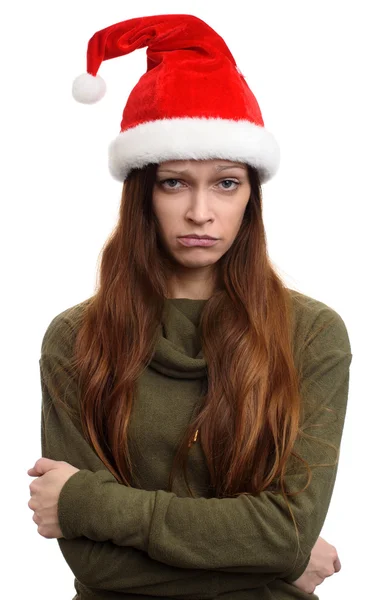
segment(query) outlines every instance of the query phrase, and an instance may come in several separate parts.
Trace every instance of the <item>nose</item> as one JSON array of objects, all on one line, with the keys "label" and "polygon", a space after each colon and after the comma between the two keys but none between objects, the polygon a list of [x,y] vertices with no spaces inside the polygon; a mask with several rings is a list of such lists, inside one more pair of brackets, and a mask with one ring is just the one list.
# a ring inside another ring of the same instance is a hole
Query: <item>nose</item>
[{"label": "nose", "polygon": [[191,190],[190,195],[190,199],[187,214],[195,220],[202,222],[211,218],[211,204],[208,198],[208,191],[204,189],[199,188]]}]

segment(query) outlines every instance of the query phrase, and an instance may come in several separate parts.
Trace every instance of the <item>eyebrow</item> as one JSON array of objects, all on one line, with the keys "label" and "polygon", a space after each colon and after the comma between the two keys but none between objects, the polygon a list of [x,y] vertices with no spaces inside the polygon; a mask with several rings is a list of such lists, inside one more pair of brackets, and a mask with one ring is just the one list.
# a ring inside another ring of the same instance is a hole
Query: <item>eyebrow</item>
[{"label": "eyebrow", "polygon": [[[241,165],[237,164],[231,164],[233,165],[221,166],[216,166],[215,170],[218,172],[223,170],[235,168],[239,168],[244,170],[245,172],[246,168]],[[181,170],[176,170],[167,168],[163,167],[165,168],[160,168],[158,172],[167,172],[179,174],[186,173],[190,172],[187,170],[189,169]]]}]

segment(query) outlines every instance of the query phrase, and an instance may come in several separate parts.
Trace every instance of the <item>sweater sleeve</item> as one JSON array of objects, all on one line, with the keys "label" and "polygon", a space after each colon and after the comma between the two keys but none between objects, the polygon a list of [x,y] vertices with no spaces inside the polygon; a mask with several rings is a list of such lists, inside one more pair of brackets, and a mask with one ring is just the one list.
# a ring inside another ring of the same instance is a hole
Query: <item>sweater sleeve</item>
[{"label": "sweater sleeve", "polygon": [[[218,574],[198,568],[186,569],[165,564],[153,559],[144,551],[129,545],[130,539],[138,546],[147,547],[148,541],[141,536],[145,534],[141,527],[142,523],[148,523],[156,493],[120,486],[128,492],[125,510],[128,528],[128,546],[120,546],[110,541],[94,541],[82,535],[76,536],[62,537],[57,540],[63,556],[77,580],[87,587],[115,592],[130,593],[161,597],[182,598],[186,595],[195,597],[204,594],[206,589],[218,588]],[[78,424],[54,398],[51,389],[57,387],[63,389],[65,398],[71,407],[76,396],[76,387],[68,369],[68,362],[59,354],[54,355],[43,353],[39,362],[40,368],[42,399],[41,422],[41,438],[42,456],[56,460],[63,460],[79,468],[81,488],[77,495],[87,498],[87,494],[84,488],[84,478],[94,477],[96,484],[95,489],[120,485],[106,468],[93,449],[84,438]],[[257,573],[244,580],[244,584],[247,589],[262,586],[274,580],[275,576],[269,573]],[[76,507],[64,503],[64,498],[59,498],[59,517],[62,523],[69,521],[69,510],[75,511]],[[107,512],[104,503],[99,502],[102,511]],[[131,492],[133,501],[131,507],[128,502]]]}]

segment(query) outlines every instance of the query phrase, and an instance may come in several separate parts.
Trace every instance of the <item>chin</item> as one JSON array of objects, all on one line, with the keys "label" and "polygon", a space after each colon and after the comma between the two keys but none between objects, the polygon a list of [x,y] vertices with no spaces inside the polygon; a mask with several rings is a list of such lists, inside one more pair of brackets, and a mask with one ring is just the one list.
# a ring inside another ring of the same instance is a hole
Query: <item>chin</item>
[{"label": "chin", "polygon": [[182,257],[184,258],[179,260],[175,259],[177,263],[186,267],[193,268],[198,268],[207,267],[216,264],[219,260],[220,257],[215,258],[197,257],[188,257],[190,258]]}]

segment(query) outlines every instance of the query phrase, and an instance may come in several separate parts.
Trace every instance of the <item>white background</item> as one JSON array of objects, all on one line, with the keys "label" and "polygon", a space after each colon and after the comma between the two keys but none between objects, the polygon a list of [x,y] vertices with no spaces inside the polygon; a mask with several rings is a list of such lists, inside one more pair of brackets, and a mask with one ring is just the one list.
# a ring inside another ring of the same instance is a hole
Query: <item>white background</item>
[{"label": "white background", "polygon": [[315,590],[322,600],[368,597],[370,576],[371,502],[366,490],[370,483],[371,363],[371,286],[370,282],[371,170],[371,37],[368,1],[250,1],[238,2],[162,1],[110,2],[83,0],[60,3],[41,1],[14,1],[1,5],[1,158],[2,332],[2,420],[1,453],[4,459],[1,486],[2,546],[6,556],[2,561],[2,590],[12,590],[6,597],[69,600],[74,596],[73,576],[55,541],[39,536],[28,505],[31,478],[25,473],[40,456],[40,418],[41,396],[38,362],[42,337],[53,316],[93,294],[99,252],[117,220],[122,185],[110,177],[107,165],[108,144],[119,132],[122,113],[128,95],[146,69],[146,48],[102,64],[99,73],[107,83],[106,97],[91,107],[75,102],[71,94],[72,80],[86,69],[86,49],[89,38],[98,30],[128,18],[165,13],[190,13],[202,18],[224,38],[261,107],[266,127],[273,132],[281,147],[281,165],[275,178],[263,186],[264,216],[270,255],[288,285],[329,305],[341,315],[348,329],[353,354],[348,408],[336,485],[322,536],[337,548],[343,569],[327,579]]}]

